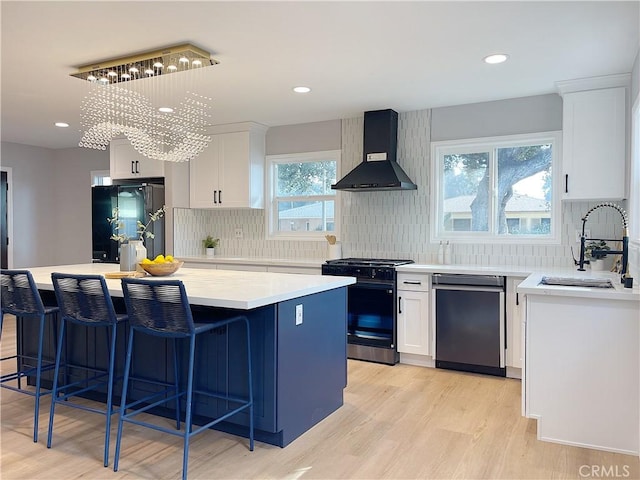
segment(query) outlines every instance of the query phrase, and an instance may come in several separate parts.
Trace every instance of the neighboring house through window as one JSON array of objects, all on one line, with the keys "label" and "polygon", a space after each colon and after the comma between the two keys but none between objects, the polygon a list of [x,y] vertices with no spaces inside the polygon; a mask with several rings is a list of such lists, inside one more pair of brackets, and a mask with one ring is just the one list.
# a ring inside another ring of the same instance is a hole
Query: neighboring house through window
[{"label": "neighboring house through window", "polygon": [[267,156],[268,170],[268,190],[270,197],[268,202],[267,227],[268,237],[273,238],[323,239],[327,232],[336,233],[336,191],[331,189],[331,185],[335,183],[340,159],[340,151],[326,151]]},{"label": "neighboring house through window", "polygon": [[560,242],[559,223],[560,200],[554,172],[559,172],[560,132],[545,133],[439,142],[432,142],[432,190],[434,194],[432,205],[432,217],[435,221],[432,231],[432,241],[448,239],[464,242],[529,241],[556,243]]}]

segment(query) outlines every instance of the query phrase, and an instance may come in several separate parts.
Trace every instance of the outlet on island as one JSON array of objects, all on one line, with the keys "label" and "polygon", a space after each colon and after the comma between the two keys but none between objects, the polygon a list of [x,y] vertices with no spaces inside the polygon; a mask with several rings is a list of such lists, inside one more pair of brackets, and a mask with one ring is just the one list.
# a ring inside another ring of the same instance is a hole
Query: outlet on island
[{"label": "outlet on island", "polygon": [[236,228],[235,231],[235,238],[238,239],[242,239],[243,237],[243,232],[242,228]]}]

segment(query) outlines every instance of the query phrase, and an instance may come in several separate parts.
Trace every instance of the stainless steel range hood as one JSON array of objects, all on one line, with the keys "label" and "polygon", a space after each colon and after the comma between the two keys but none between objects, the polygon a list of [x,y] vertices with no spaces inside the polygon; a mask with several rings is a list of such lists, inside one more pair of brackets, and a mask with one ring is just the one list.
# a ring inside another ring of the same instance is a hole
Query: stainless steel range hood
[{"label": "stainless steel range hood", "polygon": [[397,147],[398,114],[393,109],[364,112],[364,161],[330,188],[337,190],[343,190],[356,192],[365,191],[416,190],[417,186],[411,180],[396,161]]}]

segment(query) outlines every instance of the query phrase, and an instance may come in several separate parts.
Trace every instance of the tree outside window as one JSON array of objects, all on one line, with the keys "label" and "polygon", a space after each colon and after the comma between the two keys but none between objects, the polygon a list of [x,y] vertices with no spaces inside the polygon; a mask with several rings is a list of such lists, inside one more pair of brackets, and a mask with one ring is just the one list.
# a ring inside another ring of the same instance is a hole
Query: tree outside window
[{"label": "tree outside window", "polygon": [[330,188],[336,181],[339,153],[333,151],[273,156],[268,157],[270,172],[270,190],[272,194],[269,216],[269,236],[313,237],[324,238],[325,232],[335,232],[336,218],[335,191]]}]

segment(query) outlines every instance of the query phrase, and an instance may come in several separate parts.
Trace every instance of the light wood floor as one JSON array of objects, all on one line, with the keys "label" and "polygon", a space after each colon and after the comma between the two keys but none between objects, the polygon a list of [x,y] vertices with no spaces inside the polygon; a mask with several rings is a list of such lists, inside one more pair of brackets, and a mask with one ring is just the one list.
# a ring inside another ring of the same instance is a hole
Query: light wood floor
[{"label": "light wood floor", "polygon": [[[404,365],[388,366],[349,360],[349,384],[345,392],[344,406],[284,449],[257,442],[255,452],[249,452],[247,440],[211,430],[196,436],[192,442],[188,475],[192,479],[538,479],[584,478],[579,473],[589,474],[592,465],[605,467],[625,478],[640,478],[639,458],[536,441],[536,422],[520,417],[520,381]],[[125,426],[119,472],[102,467],[103,417],[73,409],[57,408],[53,449],[46,448],[49,401],[45,396],[40,421],[40,441],[35,445],[32,440],[32,398],[3,389],[0,393],[1,437],[1,479],[116,479],[123,478],[164,479],[179,478],[181,471],[181,439],[130,425]],[[3,354],[14,344],[15,334],[5,329],[2,341]],[[112,444],[116,441],[113,427]]]}]

